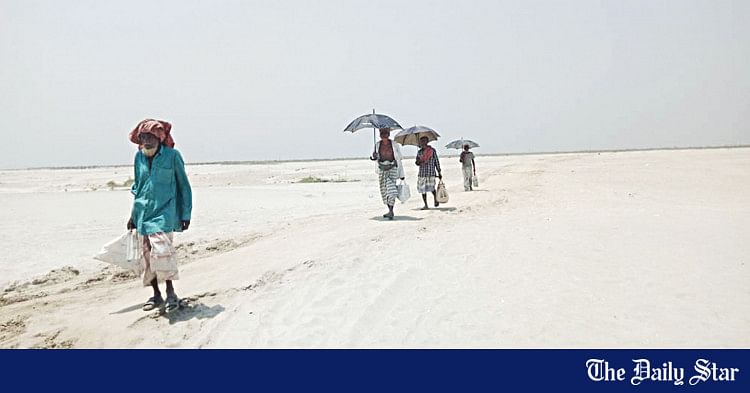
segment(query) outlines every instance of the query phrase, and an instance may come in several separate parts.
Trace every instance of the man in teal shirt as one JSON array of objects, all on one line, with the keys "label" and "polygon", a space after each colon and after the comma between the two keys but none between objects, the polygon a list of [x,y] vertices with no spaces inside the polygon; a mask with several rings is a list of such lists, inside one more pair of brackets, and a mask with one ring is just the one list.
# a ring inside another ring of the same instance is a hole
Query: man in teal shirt
[{"label": "man in teal shirt", "polygon": [[179,306],[179,300],[175,292],[172,281],[179,278],[175,249],[173,243],[173,233],[187,230],[190,224],[192,205],[192,191],[185,171],[184,162],[179,152],[173,148],[174,142],[170,134],[171,126],[168,122],[150,119],[146,119],[139,123],[130,134],[130,140],[139,145],[134,164],[135,180],[131,190],[134,196],[134,202],[127,228],[136,230],[143,239],[144,286],[152,286],[155,295],[148,299],[142,308],[146,311],[159,307],[165,302],[158,287],[159,282],[166,282],[166,312],[176,310]]}]

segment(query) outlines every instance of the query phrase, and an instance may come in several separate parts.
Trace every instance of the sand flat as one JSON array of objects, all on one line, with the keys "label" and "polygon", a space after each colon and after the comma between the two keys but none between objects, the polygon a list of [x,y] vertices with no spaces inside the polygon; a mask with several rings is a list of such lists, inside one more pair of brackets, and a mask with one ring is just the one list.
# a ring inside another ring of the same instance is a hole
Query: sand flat
[{"label": "sand flat", "polygon": [[[106,182],[127,180],[128,168],[65,170],[0,171],[0,237],[5,254],[0,260],[0,284],[7,287],[0,300],[0,347],[21,347],[522,347],[748,347],[750,343],[750,243],[747,236],[750,216],[750,148],[477,157],[481,187],[476,192],[463,193],[457,158],[444,158],[442,163],[451,201],[438,209],[422,212],[415,189],[416,165],[406,166],[413,199],[396,207],[397,220],[384,222],[373,163],[366,160],[188,166],[194,189],[193,225],[189,231],[176,237],[184,261],[177,293],[191,300],[186,308],[170,316],[140,311],[140,305],[150,294],[139,282],[89,258],[103,243],[121,233],[131,205],[127,190],[107,190]],[[346,181],[338,183],[294,183],[307,175]],[[78,273],[58,268],[70,264]]]}]

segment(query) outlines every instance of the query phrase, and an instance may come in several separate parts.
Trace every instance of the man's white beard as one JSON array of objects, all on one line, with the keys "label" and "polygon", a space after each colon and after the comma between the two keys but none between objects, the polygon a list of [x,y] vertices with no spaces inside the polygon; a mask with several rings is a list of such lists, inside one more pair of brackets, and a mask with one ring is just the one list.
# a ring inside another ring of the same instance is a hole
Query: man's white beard
[{"label": "man's white beard", "polygon": [[155,146],[154,148],[148,149],[144,147],[141,148],[141,150],[146,157],[152,157],[156,154],[158,150],[158,146]]}]

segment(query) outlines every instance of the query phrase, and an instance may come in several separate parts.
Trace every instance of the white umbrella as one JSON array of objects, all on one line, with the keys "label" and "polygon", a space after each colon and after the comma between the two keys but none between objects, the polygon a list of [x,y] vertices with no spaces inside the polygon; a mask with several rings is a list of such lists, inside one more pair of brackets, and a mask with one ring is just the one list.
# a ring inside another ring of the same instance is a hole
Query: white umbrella
[{"label": "white umbrella", "polygon": [[428,127],[424,126],[415,126],[403,130],[395,136],[394,140],[402,145],[410,145],[419,146],[419,140],[423,137],[427,137],[429,141],[433,141],[437,140],[440,136],[436,131]]}]

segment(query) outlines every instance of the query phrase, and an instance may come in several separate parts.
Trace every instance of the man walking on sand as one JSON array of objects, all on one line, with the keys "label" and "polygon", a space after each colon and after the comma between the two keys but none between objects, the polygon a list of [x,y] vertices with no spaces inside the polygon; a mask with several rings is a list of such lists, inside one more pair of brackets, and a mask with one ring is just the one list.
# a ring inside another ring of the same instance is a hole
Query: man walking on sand
[{"label": "man walking on sand", "polygon": [[173,280],[179,279],[175,248],[173,244],[173,233],[187,230],[190,224],[192,205],[192,192],[185,170],[183,158],[174,147],[174,142],[171,136],[171,123],[152,119],[144,119],[129,134],[130,141],[139,145],[139,150],[136,154],[134,165],[135,179],[131,191],[134,196],[134,201],[127,229],[137,229],[139,237],[143,239],[143,257],[141,262],[144,268],[143,285],[153,287],[153,296],[147,300],[143,307],[144,312],[161,306],[165,302],[157,285],[162,282],[166,283],[166,311],[171,312],[179,308],[179,301],[173,286]]},{"label": "man walking on sand", "polygon": [[472,182],[473,180],[473,176],[476,176],[476,166],[474,160],[474,154],[468,150],[471,148],[468,144],[463,146],[463,151],[460,155],[460,159],[459,160],[462,164],[463,177],[464,181],[464,187],[465,191],[473,191],[473,186]]},{"label": "man walking on sand", "polygon": [[380,128],[380,134],[381,140],[375,145],[375,149],[370,159],[378,162],[378,167],[380,191],[383,203],[387,206],[389,210],[383,217],[388,219],[393,220],[394,216],[393,210],[398,193],[397,182],[398,179],[404,180],[405,176],[403,167],[401,163],[402,157],[401,151],[399,145],[390,139],[390,128]]},{"label": "man walking on sand", "polygon": [[429,139],[426,137],[421,137],[419,141],[419,149],[417,153],[416,163],[419,167],[417,190],[421,193],[424,204],[422,210],[429,210],[426,193],[431,192],[434,198],[434,206],[438,208],[439,204],[437,200],[436,185],[436,177],[442,180],[442,177],[439,160],[435,149],[428,145]]}]

